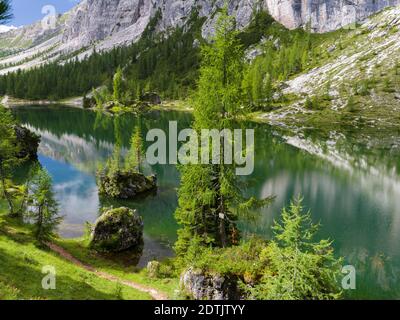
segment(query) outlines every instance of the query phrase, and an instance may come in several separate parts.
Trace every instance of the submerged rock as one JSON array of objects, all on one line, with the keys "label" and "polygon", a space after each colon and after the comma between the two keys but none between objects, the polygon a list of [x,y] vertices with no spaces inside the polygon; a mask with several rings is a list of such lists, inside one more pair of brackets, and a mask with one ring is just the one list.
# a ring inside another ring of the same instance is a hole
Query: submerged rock
[{"label": "submerged rock", "polygon": [[139,196],[148,194],[157,190],[157,181],[156,176],[146,176],[142,174],[137,172],[119,170],[113,173],[99,172],[98,175],[98,179],[99,193],[113,198],[124,199],[133,199]]},{"label": "submerged rock", "polygon": [[236,300],[241,298],[236,279],[231,279],[227,276],[223,276],[219,274],[209,274],[197,269],[190,268],[181,275],[180,284],[182,291],[191,298],[198,300]]},{"label": "submerged rock", "polygon": [[26,158],[32,160],[37,160],[37,153],[40,141],[40,137],[28,129],[24,127],[19,125],[15,125],[14,127],[16,135],[17,142],[20,148],[17,154],[17,158]]},{"label": "submerged rock", "polygon": [[109,252],[116,253],[130,250],[135,251],[141,251],[143,247],[143,223],[142,218],[138,215],[136,211],[125,207],[110,209],[106,211],[99,217],[94,225],[90,241],[90,247],[101,252]]}]

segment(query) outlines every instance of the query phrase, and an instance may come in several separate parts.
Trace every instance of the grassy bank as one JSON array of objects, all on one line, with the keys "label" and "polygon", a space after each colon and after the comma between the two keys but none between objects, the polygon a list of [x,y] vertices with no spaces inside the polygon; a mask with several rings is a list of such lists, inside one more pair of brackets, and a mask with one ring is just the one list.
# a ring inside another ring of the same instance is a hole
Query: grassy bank
[{"label": "grassy bank", "polygon": [[[9,218],[6,214],[7,210],[3,202],[0,203],[0,299],[24,299],[99,300],[105,299],[110,300],[144,300],[151,299],[150,295],[124,285],[101,278],[90,272],[67,261],[56,254],[38,245],[32,235],[30,226],[14,219]],[[147,280],[145,271],[134,273],[116,263],[112,263],[94,256],[78,241],[61,241],[57,241],[68,249],[79,259],[92,263],[95,267],[115,275],[123,279],[133,280],[140,283],[153,285],[172,294],[177,281],[155,281]],[[42,271],[43,266],[53,266],[56,271],[56,290],[46,290],[42,288],[42,280],[45,275]]]}]

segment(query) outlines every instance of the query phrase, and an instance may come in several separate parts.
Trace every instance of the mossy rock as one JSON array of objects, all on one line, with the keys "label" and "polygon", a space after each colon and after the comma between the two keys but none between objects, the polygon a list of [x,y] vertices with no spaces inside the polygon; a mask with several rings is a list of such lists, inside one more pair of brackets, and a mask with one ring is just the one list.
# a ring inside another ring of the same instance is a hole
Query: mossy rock
[{"label": "mossy rock", "polygon": [[136,211],[125,207],[119,207],[121,208],[110,209],[104,212],[97,220],[93,228],[90,241],[90,247],[100,252],[108,252],[115,253],[132,250],[135,251],[140,251],[143,247],[143,221]]},{"label": "mossy rock", "polygon": [[146,176],[137,172],[119,170],[112,173],[98,172],[97,176],[99,191],[100,194],[113,198],[120,199],[134,199],[140,196],[150,194],[148,193],[156,192],[157,188],[157,180],[155,176]]},{"label": "mossy rock", "polygon": [[14,128],[16,136],[17,143],[19,148],[17,156],[19,158],[25,158],[33,160],[37,160],[37,153],[40,141],[40,137],[28,129],[24,127],[19,125],[15,125]]}]

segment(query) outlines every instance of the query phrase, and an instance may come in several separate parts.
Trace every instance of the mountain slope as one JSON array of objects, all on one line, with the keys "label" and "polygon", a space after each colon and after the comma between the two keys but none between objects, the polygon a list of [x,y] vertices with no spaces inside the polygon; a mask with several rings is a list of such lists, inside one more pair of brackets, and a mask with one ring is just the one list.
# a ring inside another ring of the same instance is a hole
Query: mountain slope
[{"label": "mountain slope", "polygon": [[[202,32],[204,38],[213,32],[216,11],[224,4],[224,0],[164,0],[160,1],[152,0],[82,0],[77,6],[67,13],[57,17],[55,28],[43,30],[41,22],[5,33],[0,34],[0,49],[2,58],[0,58],[0,74],[33,67],[57,59],[73,52],[81,58],[92,53],[95,45],[98,50],[109,50],[116,46],[124,45],[138,40],[148,24],[159,11],[161,15],[157,25],[157,31],[163,31],[185,25],[193,9],[197,8],[201,17],[207,17]],[[387,6],[400,4],[400,0],[386,0],[382,1],[368,0],[322,0],[315,2],[295,0],[234,0],[229,2],[229,12],[236,17],[238,27],[242,28],[248,25],[255,10],[266,10],[278,21],[290,29],[304,26],[309,23],[313,31],[320,32],[334,30],[354,21],[359,20]]]}]

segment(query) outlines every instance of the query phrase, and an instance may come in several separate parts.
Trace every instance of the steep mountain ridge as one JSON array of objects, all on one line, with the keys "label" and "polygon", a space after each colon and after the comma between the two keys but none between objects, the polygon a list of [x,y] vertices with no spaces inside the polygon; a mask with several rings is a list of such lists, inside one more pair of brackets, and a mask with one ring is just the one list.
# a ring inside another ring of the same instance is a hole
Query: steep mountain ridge
[{"label": "steep mountain ridge", "polygon": [[[156,28],[157,31],[165,31],[171,28],[184,25],[193,9],[197,9],[201,17],[208,17],[203,27],[203,38],[212,34],[217,10],[224,4],[225,0],[83,0],[66,14],[58,16],[55,28],[43,30],[41,22],[28,26],[0,34],[0,49],[4,57],[0,59],[0,74],[33,67],[58,58],[68,53],[79,51],[80,58],[92,53],[94,45],[99,50],[106,50],[138,40],[148,24],[159,11],[160,15]],[[370,0],[264,0],[231,0],[229,4],[229,12],[236,17],[238,27],[242,28],[248,25],[255,10],[267,10],[274,18],[285,26],[291,29],[308,25],[314,32],[324,32],[337,29],[352,22],[360,20],[385,7],[400,4],[400,0],[384,0],[380,1]]]},{"label": "steep mountain ridge", "polygon": [[[328,127],[335,125],[347,125],[356,128],[398,128],[399,123],[400,79],[400,6],[395,6],[370,17],[355,29],[349,32],[339,33],[329,38],[317,49],[321,54],[317,65],[311,69],[296,75],[284,83],[282,93],[289,98],[287,105],[262,115],[258,117],[268,122],[291,127],[305,127],[309,126]],[[311,99],[316,99],[314,104],[310,107]],[[390,139],[389,134],[381,139]]]}]

